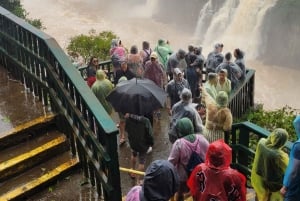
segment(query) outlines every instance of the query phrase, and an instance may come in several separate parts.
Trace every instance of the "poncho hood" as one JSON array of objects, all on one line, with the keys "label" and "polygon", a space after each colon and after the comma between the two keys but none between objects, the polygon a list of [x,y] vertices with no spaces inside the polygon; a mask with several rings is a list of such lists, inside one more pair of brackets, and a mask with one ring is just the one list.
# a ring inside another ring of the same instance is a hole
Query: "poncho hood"
[{"label": "poncho hood", "polygon": [[210,168],[219,169],[224,169],[229,168],[230,164],[232,160],[232,150],[222,139],[213,142],[209,145],[208,150],[206,156],[206,163]]},{"label": "poncho hood", "polygon": [[194,133],[194,129],[193,124],[189,118],[185,117],[177,121],[175,128],[176,126],[176,131],[178,135],[178,138],[180,138]]},{"label": "poncho hood", "polygon": [[177,192],[179,184],[179,179],[177,175],[177,173],[174,167],[169,161],[165,160],[157,160],[151,163],[151,164],[147,169],[145,173],[144,179],[144,183],[142,188],[141,197],[140,201],[167,201]]},{"label": "poncho hood", "polygon": [[300,138],[300,115],[298,115],[293,122],[293,125],[295,129],[297,137],[298,137],[299,140]]},{"label": "poncho hood", "polygon": [[269,135],[266,142],[266,146],[270,148],[277,149],[278,149],[282,148],[285,144],[288,138],[288,134],[286,130],[281,128],[277,128]]},{"label": "poncho hood", "polygon": [[106,76],[105,72],[102,70],[97,70],[96,75],[97,80],[104,80]]}]

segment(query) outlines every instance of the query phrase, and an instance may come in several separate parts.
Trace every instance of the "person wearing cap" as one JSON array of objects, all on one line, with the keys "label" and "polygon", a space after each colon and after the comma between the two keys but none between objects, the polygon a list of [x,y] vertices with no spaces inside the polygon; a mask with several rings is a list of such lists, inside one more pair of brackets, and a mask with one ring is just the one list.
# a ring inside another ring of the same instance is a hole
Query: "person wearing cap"
[{"label": "person wearing cap", "polygon": [[167,64],[167,68],[166,72],[170,79],[171,80],[173,79],[173,75],[174,71],[175,68],[179,68],[183,73],[186,70],[187,66],[187,64],[185,60],[186,52],[184,50],[180,49],[179,50],[171,55],[168,59]]},{"label": "person wearing cap", "polygon": [[254,160],[252,165],[251,176],[251,184],[256,192],[256,196],[258,201],[283,201],[283,198],[280,192],[285,171],[287,167],[289,159],[287,153],[284,152],[283,148],[288,139],[288,134],[286,130],[281,128],[277,128],[266,138],[261,138],[257,144]]},{"label": "person wearing cap", "polygon": [[136,75],[128,69],[127,63],[127,59],[124,57],[120,59],[121,68],[116,71],[116,75],[114,80],[114,84],[117,85],[118,82],[121,77],[123,76],[127,78],[127,80],[129,80],[135,77],[136,77]]},{"label": "person wearing cap", "polygon": [[230,109],[227,107],[228,103],[228,96],[226,92],[224,91],[219,91],[217,94],[216,99],[213,99],[207,92],[205,88],[202,88],[203,95],[203,99],[206,106],[206,118],[204,132],[203,132],[205,137],[206,137],[209,142],[212,142],[219,139],[223,139],[226,137],[225,136],[224,132],[228,132],[231,130],[232,122],[232,115]]},{"label": "person wearing cap", "polygon": [[178,121],[182,118],[186,117],[190,119],[193,125],[193,133],[203,133],[203,127],[201,118],[199,114],[191,100],[192,100],[192,95],[190,90],[186,88],[184,88],[181,93],[180,96],[181,100],[175,104],[172,108],[171,113],[172,114],[170,123],[170,127],[168,133],[170,142],[174,144],[175,141],[179,136],[177,132],[176,125]]},{"label": "person wearing cap", "polygon": [[208,73],[207,80],[203,87],[204,87],[207,93],[214,99],[216,99],[217,93],[216,87],[217,85],[218,80],[217,75],[216,73]]},{"label": "person wearing cap", "polygon": [[179,179],[174,166],[169,161],[165,160],[154,160],[149,166],[146,170],[144,178],[144,181],[142,185],[135,186],[127,193],[126,197],[126,201],[167,201],[177,192],[179,185]]},{"label": "person wearing cap", "polygon": [[218,92],[219,91],[223,91],[227,92],[228,96],[230,95],[231,91],[231,82],[227,77],[227,70],[225,69],[221,69],[218,73],[218,79],[216,87],[216,91]]},{"label": "person wearing cap", "polygon": [[168,44],[164,41],[166,40],[160,39],[159,38],[158,43],[154,50],[157,54],[158,56],[158,60],[163,66],[165,72],[166,70],[166,65],[169,57],[173,52],[173,51],[169,45],[170,44]]},{"label": "person wearing cap", "polygon": [[173,74],[174,72],[174,79],[169,81],[166,87],[166,91],[168,95],[167,97],[167,101],[166,105],[168,110],[170,111],[174,104],[180,101],[180,95],[183,89],[186,88],[190,89],[188,82],[183,78],[183,74],[180,70],[179,68],[175,68]]},{"label": "person wearing cap", "polygon": [[216,72],[216,68],[223,62],[224,58],[223,53],[222,55],[223,48],[223,44],[221,43],[216,43],[214,47],[214,50],[208,54],[206,64],[206,72],[208,73],[212,72]]}]

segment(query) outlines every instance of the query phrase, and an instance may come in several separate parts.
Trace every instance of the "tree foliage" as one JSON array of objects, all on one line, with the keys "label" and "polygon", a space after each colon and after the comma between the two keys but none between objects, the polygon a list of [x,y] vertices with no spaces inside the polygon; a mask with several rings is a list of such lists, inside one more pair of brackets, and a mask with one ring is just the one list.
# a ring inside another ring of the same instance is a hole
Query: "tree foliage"
[{"label": "tree foliage", "polygon": [[295,118],[297,113],[296,110],[295,110],[288,106],[283,107],[283,108],[270,111],[264,110],[262,104],[255,109],[250,110],[249,112],[243,120],[247,120],[264,128],[270,131],[272,131],[276,128],[281,128],[286,129],[289,134],[289,140],[293,142],[297,139],[297,138],[293,125],[293,121]]},{"label": "tree foliage", "polygon": [[75,52],[80,54],[85,60],[85,61],[92,56],[95,56],[102,59],[103,60],[109,59],[109,53],[111,40],[118,37],[112,32],[110,31],[104,31],[97,34],[95,30],[91,30],[88,35],[80,34],[82,35],[75,36],[70,39],[70,43],[67,47],[68,52]]},{"label": "tree foliage", "polygon": [[45,27],[43,25],[41,20],[39,19],[34,19],[28,18],[29,13],[24,9],[20,2],[20,0],[1,0],[0,2],[0,6],[10,11],[11,12],[15,15],[23,19],[32,25],[39,29],[45,29]]}]

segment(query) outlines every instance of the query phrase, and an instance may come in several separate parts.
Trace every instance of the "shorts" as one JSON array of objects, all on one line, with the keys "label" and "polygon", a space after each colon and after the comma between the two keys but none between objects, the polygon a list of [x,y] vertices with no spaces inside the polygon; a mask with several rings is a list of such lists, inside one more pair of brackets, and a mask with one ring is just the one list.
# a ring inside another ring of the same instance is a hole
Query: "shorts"
[{"label": "shorts", "polygon": [[133,149],[132,152],[132,156],[134,157],[138,157],[138,161],[140,165],[141,164],[144,165],[146,160],[146,152],[143,153],[134,151]]}]

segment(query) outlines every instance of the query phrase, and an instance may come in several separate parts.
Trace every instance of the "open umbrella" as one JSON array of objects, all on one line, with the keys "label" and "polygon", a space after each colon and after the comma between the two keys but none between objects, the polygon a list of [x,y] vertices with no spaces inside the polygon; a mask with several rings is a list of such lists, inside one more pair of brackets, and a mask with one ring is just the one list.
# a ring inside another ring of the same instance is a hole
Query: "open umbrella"
[{"label": "open umbrella", "polygon": [[148,114],[159,108],[163,107],[167,95],[164,90],[160,88],[152,81],[148,79],[143,79],[133,78],[133,79],[125,81],[120,82],[112,92],[108,95],[106,99],[110,102],[116,111],[124,114],[127,113],[142,115]]}]

